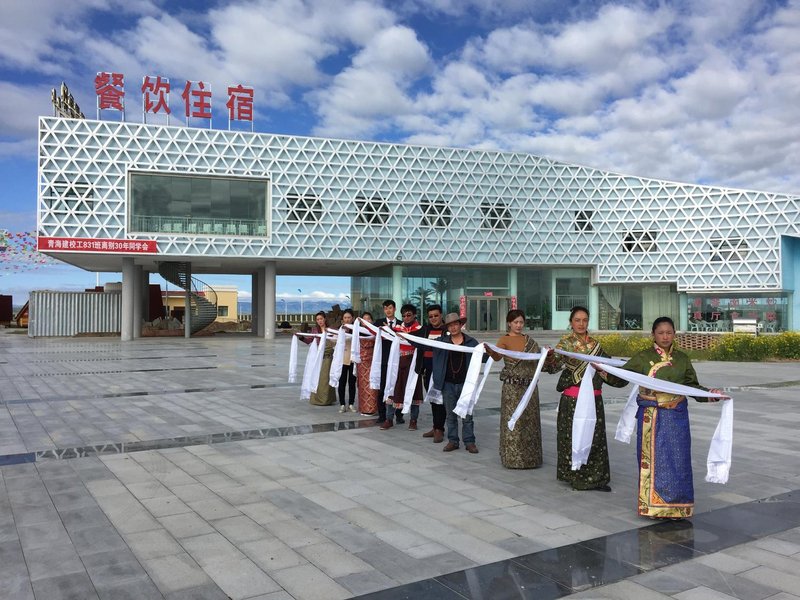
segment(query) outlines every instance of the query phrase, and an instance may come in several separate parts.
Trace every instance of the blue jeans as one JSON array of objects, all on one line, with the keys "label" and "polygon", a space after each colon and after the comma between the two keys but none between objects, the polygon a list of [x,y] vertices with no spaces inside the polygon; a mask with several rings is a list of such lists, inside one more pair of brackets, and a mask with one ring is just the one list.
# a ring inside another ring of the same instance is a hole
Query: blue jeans
[{"label": "blue jeans", "polygon": [[[450,383],[445,381],[443,386],[442,393],[444,403],[447,413],[446,420],[448,441],[459,445],[458,416],[453,411],[462,392],[463,384]],[[473,416],[468,414],[462,421],[462,430],[463,440],[465,444],[475,443]]]}]

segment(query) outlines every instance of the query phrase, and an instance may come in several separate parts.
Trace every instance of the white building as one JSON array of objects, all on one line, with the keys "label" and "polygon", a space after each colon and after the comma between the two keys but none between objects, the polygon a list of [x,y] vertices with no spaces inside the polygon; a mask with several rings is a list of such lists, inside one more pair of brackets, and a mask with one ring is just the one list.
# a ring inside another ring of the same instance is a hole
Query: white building
[{"label": "white building", "polygon": [[767,330],[798,329],[800,321],[800,200],[799,196],[671,182],[612,173],[521,153],[429,147],[128,123],[43,117],[40,121],[38,222],[40,251],[90,271],[123,271],[123,339],[134,337],[145,275],[162,269],[185,283],[187,273],[252,274],[254,326],[262,337],[275,335],[275,274],[353,276],[351,294],[356,308],[376,310],[384,299],[439,302],[465,313],[473,329],[499,329],[511,305],[525,310],[533,327],[565,328],[569,309],[576,304],[589,305],[592,328],[641,328],[663,313],[674,317],[682,330],[702,326],[723,329],[736,317],[757,318]]}]

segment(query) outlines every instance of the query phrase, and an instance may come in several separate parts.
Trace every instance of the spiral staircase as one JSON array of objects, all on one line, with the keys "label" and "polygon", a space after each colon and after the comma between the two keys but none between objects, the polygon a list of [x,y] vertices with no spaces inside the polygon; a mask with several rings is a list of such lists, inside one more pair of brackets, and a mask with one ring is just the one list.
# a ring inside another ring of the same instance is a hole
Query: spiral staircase
[{"label": "spiral staircase", "polygon": [[160,262],[158,272],[165,280],[189,292],[191,311],[189,320],[191,334],[195,334],[204,329],[217,319],[217,295],[209,285],[194,277],[189,276],[189,265],[185,262]]}]

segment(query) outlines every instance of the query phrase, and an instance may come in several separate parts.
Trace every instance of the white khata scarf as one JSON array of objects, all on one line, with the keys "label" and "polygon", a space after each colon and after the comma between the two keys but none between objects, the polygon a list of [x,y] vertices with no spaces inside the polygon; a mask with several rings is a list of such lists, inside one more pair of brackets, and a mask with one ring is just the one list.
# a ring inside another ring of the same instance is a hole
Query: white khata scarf
[{"label": "white khata scarf", "polygon": [[[733,399],[723,402],[720,419],[711,442],[707,459],[707,474],[705,480],[712,483],[727,483],[732,457]],[[653,390],[678,395],[712,398],[721,398],[725,394],[713,393],[680,384],[668,382],[611,366],[604,366],[604,370],[620,378],[643,387]],[[635,421],[637,406],[635,402],[631,403],[629,399],[619,423]],[[618,425],[618,434],[621,429]],[[621,428],[627,429],[627,425]]]},{"label": "white khata scarf", "polygon": [[[625,364],[626,360],[570,352],[559,349],[553,351],[567,357],[587,362],[586,367],[579,388],[572,425],[572,445],[571,470],[578,470],[586,464],[591,449],[596,421],[593,380],[596,370],[592,363],[607,365],[618,366]],[[638,393],[638,386],[631,392],[634,399]]]},{"label": "white khata scarf", "polygon": [[381,370],[382,346],[382,333],[380,329],[377,329],[375,335],[375,344],[373,350],[372,362],[369,375],[370,381],[370,388],[374,390],[380,390]]},{"label": "white khata scarf", "polygon": [[[313,341],[308,346],[308,352],[305,364],[303,378],[301,385],[301,400],[308,400],[313,390],[312,385],[316,385],[313,380],[314,367],[318,353],[319,354],[317,341]],[[289,372],[289,383],[295,383],[297,378],[297,363],[298,337],[320,338],[323,334],[308,334],[296,333],[293,337],[290,351]]]},{"label": "white khata scarf", "polygon": [[[465,381],[462,388],[462,393],[454,410],[456,414],[463,417],[472,412],[483,384],[481,380],[481,367],[485,344],[479,344],[474,347],[470,347],[414,336],[401,332],[396,332],[397,336],[407,340],[412,344],[417,345],[464,353],[472,355],[470,359]],[[441,390],[434,391],[433,381],[425,400],[437,404],[442,404]],[[490,361],[486,361],[488,365],[485,371],[484,380],[491,366]],[[409,388],[407,384],[405,396],[409,396]]]},{"label": "white khata scarf", "polygon": [[[290,348],[288,383],[296,383],[297,379],[297,371],[298,337],[319,338],[322,334],[312,334],[296,333],[292,336],[292,340]],[[313,341],[309,346],[309,350],[316,345]]]},{"label": "white khata scarf", "polygon": [[[387,364],[386,377],[383,400],[387,404],[393,403],[392,397],[394,393],[394,389],[396,384],[399,371],[400,341],[398,336],[394,335],[392,340]],[[384,333],[389,333],[390,330],[386,329]]]},{"label": "white khata scarf", "polygon": [[494,351],[503,355],[520,360],[538,360],[537,367],[533,377],[528,387],[521,398],[516,408],[507,424],[509,430],[513,431],[516,423],[522,415],[527,407],[535,389],[542,371],[547,355],[548,347],[544,347],[540,353],[530,353],[514,351],[501,348],[492,344],[485,344]]},{"label": "white khata scarf", "polygon": [[353,336],[342,329],[330,331],[337,336],[337,339],[334,350],[329,376],[329,385],[335,389],[338,385],[341,377],[347,338]]}]

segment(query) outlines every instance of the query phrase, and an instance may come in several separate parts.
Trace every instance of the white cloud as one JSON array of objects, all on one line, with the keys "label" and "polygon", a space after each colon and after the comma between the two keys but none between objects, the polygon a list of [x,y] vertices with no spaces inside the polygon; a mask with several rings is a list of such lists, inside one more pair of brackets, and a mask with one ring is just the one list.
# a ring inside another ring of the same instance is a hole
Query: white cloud
[{"label": "white cloud", "polygon": [[366,135],[386,125],[385,121],[409,112],[412,104],[407,91],[414,79],[423,74],[430,64],[430,57],[424,44],[418,40],[415,33],[407,27],[394,26],[377,33],[362,50],[355,55],[350,66],[336,76],[329,87],[321,89],[307,95],[308,100],[317,105],[320,122],[316,129],[318,133],[351,137],[358,135]]}]

